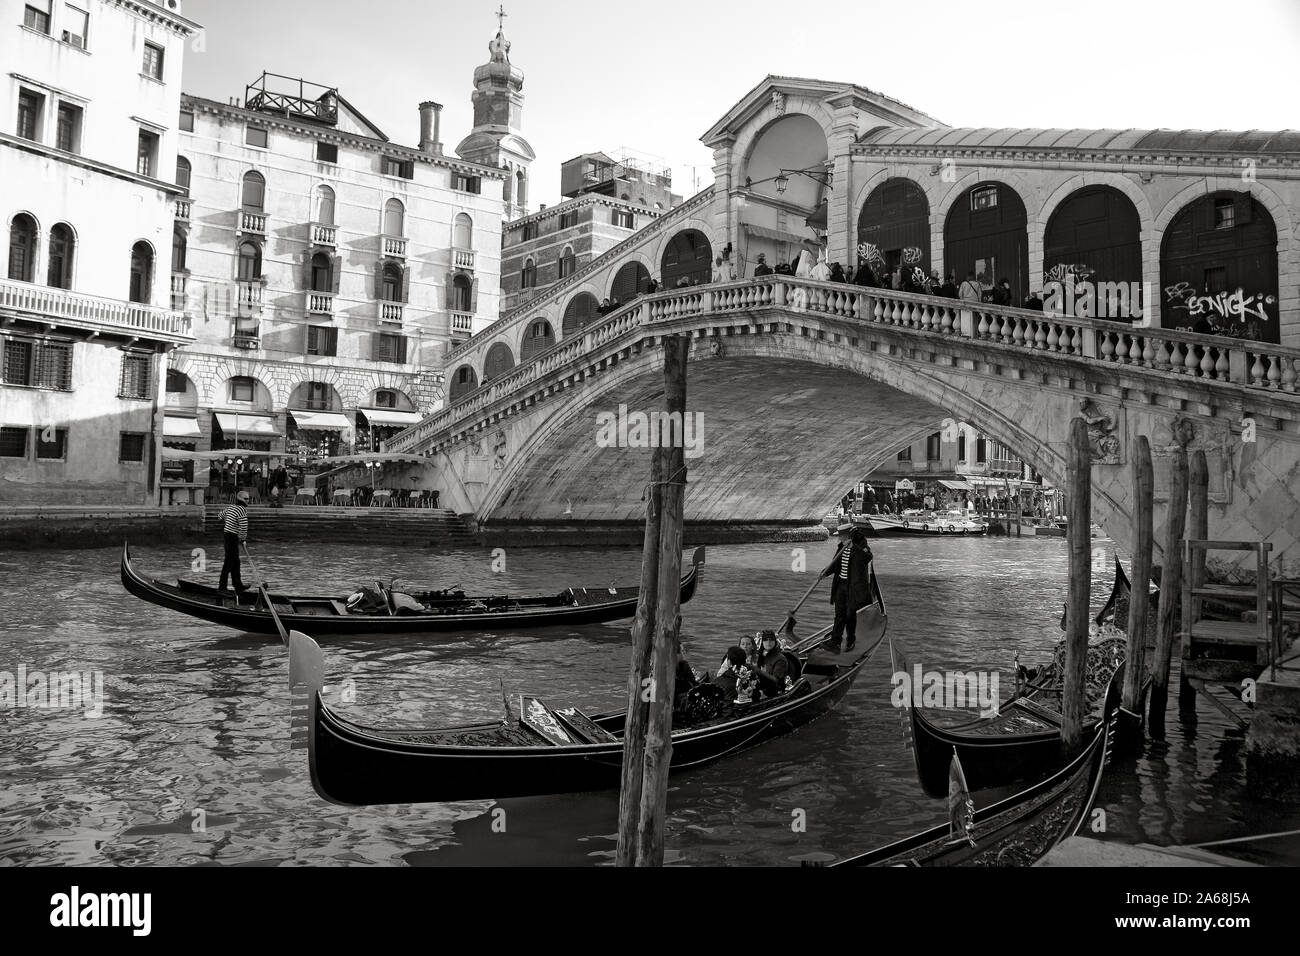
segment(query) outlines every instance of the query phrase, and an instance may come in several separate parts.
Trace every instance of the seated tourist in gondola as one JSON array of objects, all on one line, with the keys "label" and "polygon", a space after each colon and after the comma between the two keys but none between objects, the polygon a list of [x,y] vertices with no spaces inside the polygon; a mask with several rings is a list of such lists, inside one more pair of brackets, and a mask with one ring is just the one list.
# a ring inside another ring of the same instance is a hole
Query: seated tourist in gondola
[{"label": "seated tourist in gondola", "polygon": [[775,631],[768,630],[760,632],[761,648],[755,661],[754,673],[757,680],[761,696],[768,698],[779,696],[787,690],[787,678],[789,674],[789,662],[780,646]]}]

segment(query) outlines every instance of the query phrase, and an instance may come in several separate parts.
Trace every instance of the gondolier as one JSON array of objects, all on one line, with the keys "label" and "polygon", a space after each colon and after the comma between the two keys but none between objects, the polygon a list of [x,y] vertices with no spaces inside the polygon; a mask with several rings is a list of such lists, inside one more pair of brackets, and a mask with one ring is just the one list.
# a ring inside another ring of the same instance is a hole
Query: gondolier
[{"label": "gondolier", "polygon": [[845,652],[852,651],[856,642],[856,614],[859,609],[871,603],[872,599],[868,569],[872,556],[863,532],[848,521],[839,524],[840,544],[834,558],[822,573],[821,577],[832,576],[831,603],[835,609],[834,625],[827,648],[839,654],[841,636],[847,634]]},{"label": "gondolier", "polygon": [[241,490],[236,494],[235,502],[223,510],[220,515],[223,528],[224,547],[225,555],[220,575],[219,590],[227,590],[227,579],[232,578],[236,593],[243,593],[251,587],[242,583],[239,547],[246,544],[248,535],[248,515],[247,506],[250,500],[249,492]]}]

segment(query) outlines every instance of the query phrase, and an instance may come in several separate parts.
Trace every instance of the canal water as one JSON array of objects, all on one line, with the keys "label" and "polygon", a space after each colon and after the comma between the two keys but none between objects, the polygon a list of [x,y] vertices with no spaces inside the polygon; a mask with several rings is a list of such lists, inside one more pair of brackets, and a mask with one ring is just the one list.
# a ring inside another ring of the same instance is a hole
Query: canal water
[{"label": "canal water", "polygon": [[[0,864],[208,864],[600,865],[613,858],[616,792],[435,805],[347,808],[325,803],[312,791],[304,751],[290,751],[286,654],[275,641],[233,632],[140,602],[122,590],[115,549],[0,554],[0,672],[99,671],[105,677],[103,712],[0,708]],[[667,860],[691,865],[774,864],[848,856],[946,820],[944,803],[921,794],[890,693],[891,659],[883,644],[838,709],[795,734],[672,780],[666,836]],[[349,639],[324,643],[332,704],[361,721],[394,727],[497,718],[501,712],[501,687],[592,712],[622,707],[628,662],[628,622],[571,629],[470,633],[447,638]],[[1045,660],[1061,636],[1058,625],[1067,584],[1066,541],[1054,538],[947,538],[872,542],[891,627],[925,669],[998,669],[1007,697],[1014,654],[1026,665]],[[1144,756],[1108,767],[1098,804],[1105,811],[1103,839],[1184,845],[1296,829],[1300,810],[1255,802],[1245,793],[1244,732],[1203,703],[1196,725],[1181,724],[1171,707],[1167,741],[1149,744]],[[502,570],[487,550],[450,553],[365,546],[264,542],[253,538],[253,558],[276,590],[340,591],[374,579],[518,594],[556,592],[569,585],[636,584],[639,549],[506,548]],[[713,666],[742,633],[778,625],[833,552],[833,542],[712,546],[700,591],[683,610],[683,649],[697,670]],[[135,547],[136,564],[151,575],[215,580],[221,553],[205,572],[192,572],[189,547]],[[1234,855],[1269,864],[1300,863],[1300,843],[1295,838],[1229,846]],[[1114,551],[1102,539],[1093,552],[1094,604],[1109,592]],[[824,585],[798,615],[802,635],[830,621]]]}]

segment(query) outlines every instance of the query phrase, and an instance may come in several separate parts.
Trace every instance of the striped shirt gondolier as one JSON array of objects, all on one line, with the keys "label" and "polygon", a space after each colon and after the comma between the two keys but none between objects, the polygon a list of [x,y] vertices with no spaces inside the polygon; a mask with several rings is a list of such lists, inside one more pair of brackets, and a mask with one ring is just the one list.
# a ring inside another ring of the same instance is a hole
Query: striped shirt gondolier
[{"label": "striped shirt gondolier", "polygon": [[845,546],[842,551],[842,554],[838,576],[842,580],[847,580],[849,575],[849,566],[851,555],[851,546]]},{"label": "striped shirt gondolier", "polygon": [[222,511],[221,516],[224,532],[230,534],[236,534],[240,540],[246,542],[248,534],[248,513],[246,508],[239,504],[232,504]]}]

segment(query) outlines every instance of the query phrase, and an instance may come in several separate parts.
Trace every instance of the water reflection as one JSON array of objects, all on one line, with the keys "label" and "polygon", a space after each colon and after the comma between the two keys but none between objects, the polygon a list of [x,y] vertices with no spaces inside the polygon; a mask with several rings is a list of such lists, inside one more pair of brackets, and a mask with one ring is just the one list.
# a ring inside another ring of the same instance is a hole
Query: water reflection
[{"label": "water reflection", "polygon": [[[66,711],[0,710],[6,785],[0,793],[0,860],[12,863],[77,864],[287,865],[314,862],[431,865],[607,862],[613,854],[618,795],[606,793],[407,807],[343,808],[320,801],[310,787],[304,753],[289,751],[287,660],[275,640],[233,632],[144,604],[121,590],[115,549],[0,555],[0,578],[42,581],[42,600],[14,587],[0,594],[0,670],[102,670],[106,680],[105,714],[97,721]],[[943,803],[922,796],[889,694],[890,661],[882,646],[837,711],[787,738],[672,780],[667,831],[668,859],[689,864],[788,863],[857,852],[945,820]],[[502,689],[592,711],[622,708],[627,664],[627,623],[583,627],[416,637],[334,639],[324,643],[332,703],[351,716],[387,727],[498,718]],[[1029,665],[1045,660],[1056,641],[1067,573],[1063,538],[875,541],[878,573],[889,604],[891,627],[925,668],[1000,668],[1005,696],[1014,655]],[[1252,802],[1245,794],[1241,731],[1202,703],[1197,724],[1168,720],[1168,738],[1106,776],[1099,803],[1107,810],[1107,839],[1163,844],[1212,840],[1297,827],[1295,811]],[[254,538],[254,557],[275,588],[338,591],[375,579],[518,594],[637,581],[641,556],[636,549],[513,549],[503,572],[494,574],[488,550],[444,553],[366,546],[261,543]],[[743,632],[778,625],[811,580],[792,568],[825,566],[832,543],[710,547],[703,583],[683,615],[683,649],[696,668],[710,667]],[[144,547],[132,552],[146,573],[190,575],[190,549]],[[828,595],[823,588],[799,613],[801,634],[830,622]],[[1272,862],[1296,861],[1294,845],[1236,847],[1236,854]],[[1094,599],[1100,603],[1110,584],[1112,555],[1102,548],[1093,554]]]}]

